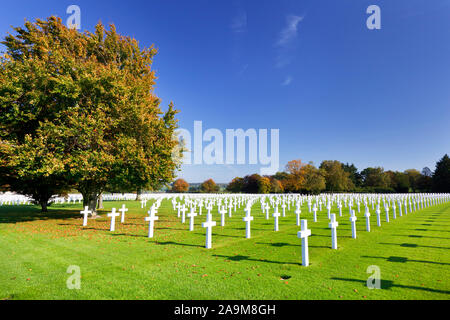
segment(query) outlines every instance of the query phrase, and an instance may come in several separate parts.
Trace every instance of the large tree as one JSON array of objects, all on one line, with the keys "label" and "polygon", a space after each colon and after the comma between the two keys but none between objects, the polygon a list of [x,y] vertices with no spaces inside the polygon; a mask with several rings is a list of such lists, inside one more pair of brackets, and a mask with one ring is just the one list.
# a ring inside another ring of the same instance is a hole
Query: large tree
[{"label": "large tree", "polygon": [[447,193],[450,192],[450,157],[446,154],[436,163],[436,167],[432,178],[433,190],[435,192]]},{"label": "large tree", "polygon": [[[176,127],[175,112],[172,103],[164,114],[159,106],[161,100],[152,92],[156,77],[150,66],[157,50],[153,47],[141,49],[135,39],[117,34],[114,24],[107,31],[100,22],[93,32],[80,33],[65,26],[59,18],[51,17],[46,20],[38,20],[34,23],[26,22],[24,27],[14,28],[16,35],[8,35],[3,43],[8,50],[1,62],[0,83],[0,155],[2,170],[12,174],[16,180],[33,178],[44,184],[62,180],[61,185],[72,185],[82,193],[84,203],[95,213],[98,196],[109,186],[123,190],[154,189],[173,180],[176,164],[171,155],[177,144],[173,134]],[[18,159],[26,157],[34,148],[26,168]]]}]

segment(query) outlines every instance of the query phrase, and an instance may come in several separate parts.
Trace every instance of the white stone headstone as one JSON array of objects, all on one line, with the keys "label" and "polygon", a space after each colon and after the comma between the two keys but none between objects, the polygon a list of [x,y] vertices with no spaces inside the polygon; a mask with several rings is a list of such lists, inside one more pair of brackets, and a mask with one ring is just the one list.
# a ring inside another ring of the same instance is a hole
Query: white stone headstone
[{"label": "white stone headstone", "polygon": [[335,214],[331,214],[331,220],[329,224],[329,228],[331,229],[332,247],[332,249],[337,249],[337,231],[338,223],[336,220],[336,216]]},{"label": "white stone headstone", "polygon": [[116,213],[116,208],[112,208],[112,212],[107,214],[107,216],[111,218],[110,231],[115,231],[115,218],[119,216],[120,215],[117,211]]},{"label": "white stone headstone", "polygon": [[302,238],[302,265],[305,266],[309,266],[309,256],[308,241],[308,237],[311,236],[311,230],[307,228],[307,220],[301,220],[301,231],[298,232],[298,238]]},{"label": "white stone headstone", "polygon": [[88,209],[88,206],[85,206],[84,211],[82,211],[79,213],[83,215],[83,226],[87,226],[87,221],[88,221],[87,219],[88,215],[92,213],[93,212]]}]

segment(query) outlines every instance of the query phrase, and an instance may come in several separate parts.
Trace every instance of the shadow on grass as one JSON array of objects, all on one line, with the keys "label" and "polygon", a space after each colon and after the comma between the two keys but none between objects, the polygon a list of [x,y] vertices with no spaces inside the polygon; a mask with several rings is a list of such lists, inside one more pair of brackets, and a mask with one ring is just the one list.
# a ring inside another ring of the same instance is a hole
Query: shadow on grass
[{"label": "shadow on grass", "polygon": [[255,244],[268,245],[276,247],[295,246],[296,247],[301,246],[299,245],[291,244],[287,243],[265,243],[259,242]]},{"label": "shadow on grass", "polygon": [[404,237],[417,238],[429,238],[438,239],[449,240],[450,238],[442,237],[429,236],[421,235],[407,235],[393,234],[392,236]]},{"label": "shadow on grass", "polygon": [[249,261],[262,262],[276,264],[287,265],[285,264],[297,265],[301,266],[301,263],[297,263],[287,262],[277,261],[262,259],[257,259],[251,258],[248,256],[238,255],[234,256],[218,255],[213,255],[213,256],[222,258],[226,258],[226,260],[235,261],[239,262],[242,261]]},{"label": "shadow on grass", "polygon": [[[416,231],[424,231],[439,232],[450,232],[450,230],[439,230],[427,229],[423,229],[417,228],[419,229],[413,229]],[[403,229],[406,230],[410,230],[408,229]]]},{"label": "shadow on grass", "polygon": [[201,245],[189,244],[183,243],[179,243],[171,241],[159,242],[161,241],[155,241],[155,244],[160,245],[175,245],[182,246],[197,247],[202,248],[205,247]]},{"label": "shadow on grass", "polygon": [[363,258],[383,259],[389,262],[393,262],[404,263],[408,262],[425,263],[443,265],[450,265],[450,263],[438,262],[432,261],[418,260],[410,259],[406,257],[402,257],[394,256],[387,257],[369,256],[360,256]]},{"label": "shadow on grass", "polygon": [[[397,284],[390,280],[381,280],[381,289],[385,289],[389,290],[394,287],[397,288],[409,289],[416,290],[426,291],[436,293],[449,294],[450,292],[450,291],[428,288],[424,287],[412,286]],[[334,277],[330,279],[333,280],[352,282],[357,282],[363,284],[361,285],[366,285],[366,281],[362,280],[345,278],[340,278]]]},{"label": "shadow on grass", "polygon": [[117,233],[113,234],[110,235],[114,236],[120,236],[133,237],[142,238],[146,238],[149,236],[147,235],[140,235],[132,234],[120,233]]},{"label": "shadow on grass", "polygon": [[401,247],[410,248],[415,248],[422,247],[427,248],[444,249],[450,250],[450,247],[442,247],[436,246],[422,245],[407,243],[397,244],[399,243],[381,243],[379,244],[386,245],[396,245]]},{"label": "shadow on grass", "polygon": [[4,207],[0,207],[0,223],[17,223],[34,221],[41,220],[61,220],[72,219],[81,217],[79,211],[73,210],[62,210],[59,208],[49,208],[47,212],[41,212],[40,208],[32,206],[8,206]]}]

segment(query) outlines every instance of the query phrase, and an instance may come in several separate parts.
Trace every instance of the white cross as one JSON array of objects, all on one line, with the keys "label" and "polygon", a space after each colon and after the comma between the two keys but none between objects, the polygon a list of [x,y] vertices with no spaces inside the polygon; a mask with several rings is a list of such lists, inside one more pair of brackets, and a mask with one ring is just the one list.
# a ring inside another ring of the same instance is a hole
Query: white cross
[{"label": "white cross", "polygon": [[352,238],[355,239],[356,239],[356,222],[357,218],[355,214],[355,212],[353,209],[351,215],[350,219],[352,231]]},{"label": "white cross", "polygon": [[381,212],[379,207],[378,205],[376,210],[377,220],[377,224],[380,228],[381,224],[381,218],[380,216]]},{"label": "white cross", "polygon": [[193,209],[192,209],[190,213],[187,215],[190,219],[190,225],[189,229],[190,231],[194,231],[194,217],[198,216],[197,215],[197,213],[195,213]]},{"label": "white cross", "polygon": [[317,212],[318,210],[316,206],[313,207],[314,217],[314,222],[317,222]]},{"label": "white cross", "polygon": [[216,222],[214,221],[212,221],[212,215],[210,214],[208,214],[207,219],[207,221],[202,223],[202,227],[207,229],[206,234],[206,249],[210,249],[212,246],[212,227],[216,226]]},{"label": "white cross", "polygon": [[366,219],[366,228],[367,232],[370,232],[370,211],[369,213],[368,207],[366,207],[366,211],[364,215]]},{"label": "white cross", "polygon": [[145,218],[145,221],[149,222],[149,229],[148,236],[149,238],[153,238],[154,234],[154,225],[155,221],[159,219],[159,217],[154,214],[156,213],[152,210],[151,210],[147,213],[151,214],[149,216]]},{"label": "white cross", "polygon": [[177,209],[177,216],[180,217],[181,202],[179,203],[178,203],[176,207]]},{"label": "white cross", "polygon": [[329,224],[329,228],[331,229],[332,245],[332,249],[337,249],[337,233],[336,229],[338,225],[338,223],[336,220],[336,216],[335,214],[331,214],[331,221]]},{"label": "white cross", "polygon": [[295,211],[296,217],[296,225],[299,226],[300,226],[300,217],[301,211],[300,207],[297,207]]},{"label": "white cross", "polygon": [[386,218],[386,222],[389,222],[389,207],[386,206],[385,208]]},{"label": "white cross", "polygon": [[219,208],[219,213],[221,216],[221,225],[222,227],[225,226],[225,215],[227,212],[227,210],[223,207],[221,208]]},{"label": "white cross", "polygon": [[274,220],[275,218],[274,223],[274,231],[279,231],[278,220],[279,216],[280,218],[280,213],[276,211],[273,214]]},{"label": "white cross", "polygon": [[121,212],[121,223],[124,223],[125,219],[125,212],[129,211],[128,210],[125,206],[125,204],[123,204],[122,208],[118,210]]},{"label": "white cross", "polygon": [[145,199],[141,200],[141,208],[145,208],[143,207],[146,206],[147,201],[148,200]]},{"label": "white cross", "polygon": [[270,219],[269,218],[269,208],[270,208],[269,204],[266,204],[265,208],[266,210],[266,220]]},{"label": "white cross", "polygon": [[182,220],[180,221],[183,223],[185,223],[185,214],[187,210],[187,209],[184,204],[181,210],[182,215],[181,216]]},{"label": "white cross", "polygon": [[83,226],[87,226],[87,220],[88,214],[92,213],[92,211],[88,210],[88,206],[85,206],[84,211],[81,211],[80,214],[82,214],[84,216],[83,219]]},{"label": "white cross", "polygon": [[307,220],[301,220],[301,231],[298,232],[298,238],[302,238],[302,265],[305,266],[309,266],[309,258],[308,241],[308,237],[311,236],[311,230],[307,228]]},{"label": "white cross", "polygon": [[118,214],[120,213],[116,212],[116,208],[112,208],[112,212],[107,214],[108,217],[111,217],[111,220],[110,231],[115,231],[115,218],[120,215]]},{"label": "white cross", "polygon": [[244,222],[246,222],[246,238],[249,239],[251,237],[250,226],[251,221],[255,218],[250,215],[251,211],[251,209],[252,208],[248,207],[245,209],[246,215],[243,219]]},{"label": "white cross", "polygon": [[285,213],[286,209],[285,211],[286,207],[286,204],[283,202],[282,206],[281,206],[283,210],[282,211],[282,216],[285,217]]}]

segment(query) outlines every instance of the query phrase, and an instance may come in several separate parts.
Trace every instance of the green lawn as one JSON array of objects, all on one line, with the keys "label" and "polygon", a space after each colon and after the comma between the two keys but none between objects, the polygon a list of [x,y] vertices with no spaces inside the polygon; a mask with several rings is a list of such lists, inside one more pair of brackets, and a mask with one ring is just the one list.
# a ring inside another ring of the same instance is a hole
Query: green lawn
[{"label": "green lawn", "polygon": [[[220,215],[213,213],[218,226],[213,229],[213,249],[204,249],[205,231],[201,226],[206,214],[196,218],[195,231],[189,232],[189,219],[182,225],[168,200],[164,200],[159,210],[154,239],[147,239],[148,224],[144,220],[146,214],[138,202],[105,202],[105,210],[100,212],[102,218],[89,221],[87,227],[82,228],[81,205],[54,205],[47,214],[41,214],[36,206],[0,206],[0,299],[450,299],[450,204],[439,205],[394,219],[387,223],[382,212],[382,227],[376,227],[376,214],[371,210],[372,233],[365,232],[364,208],[357,214],[358,239],[352,239],[348,212],[345,208],[343,217],[338,217],[338,250],[331,250],[331,240],[325,208],[319,215],[319,221],[315,224],[306,206],[302,207],[302,218],[307,220],[313,235],[309,238],[311,266],[301,267],[301,241],[298,237],[293,206],[285,218],[280,218],[280,232],[273,232],[273,218],[267,221],[256,203],[253,207],[252,239],[245,239],[245,224],[242,220],[243,208],[231,218],[227,218],[225,227],[220,227]],[[124,225],[116,220],[116,232],[109,232],[109,219],[106,214],[111,207],[119,208],[123,203],[130,208]],[[81,267],[81,290],[70,290],[66,288],[67,268],[72,264]],[[367,289],[366,284],[369,275],[366,271],[369,265],[378,265],[381,271],[382,289]]]}]

